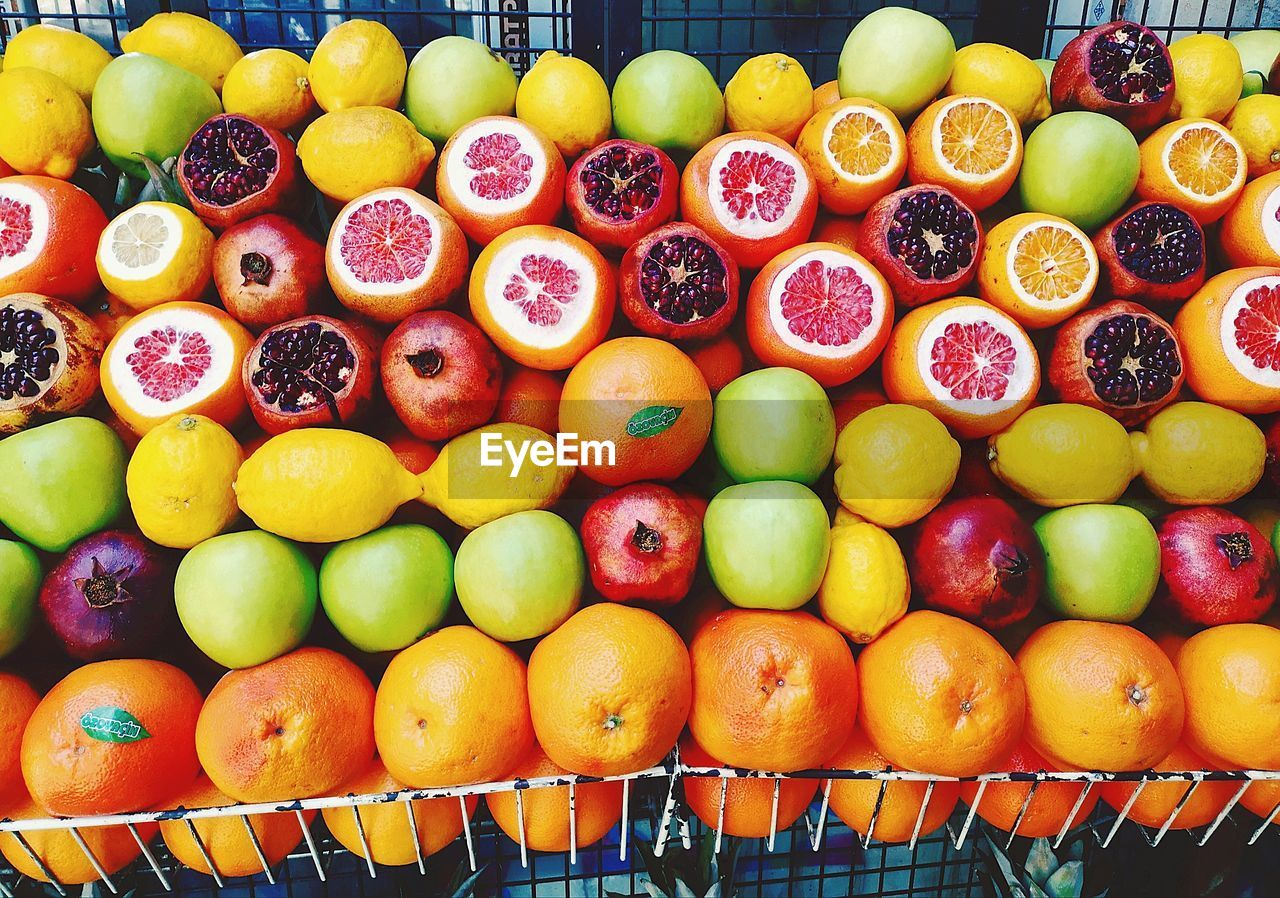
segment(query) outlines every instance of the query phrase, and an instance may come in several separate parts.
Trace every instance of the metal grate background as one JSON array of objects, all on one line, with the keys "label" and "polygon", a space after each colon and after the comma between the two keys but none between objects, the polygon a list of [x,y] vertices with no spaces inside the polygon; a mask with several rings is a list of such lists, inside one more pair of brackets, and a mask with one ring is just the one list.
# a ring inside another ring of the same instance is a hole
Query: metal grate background
[{"label": "metal grate background", "polygon": [[1082,32],[1106,21],[1123,18],[1147,24],[1167,43],[1189,34],[1200,32],[1218,33],[1227,36],[1252,29],[1280,27],[1280,0],[1050,0],[1043,44],[1043,55],[1055,58],[1068,41]]}]

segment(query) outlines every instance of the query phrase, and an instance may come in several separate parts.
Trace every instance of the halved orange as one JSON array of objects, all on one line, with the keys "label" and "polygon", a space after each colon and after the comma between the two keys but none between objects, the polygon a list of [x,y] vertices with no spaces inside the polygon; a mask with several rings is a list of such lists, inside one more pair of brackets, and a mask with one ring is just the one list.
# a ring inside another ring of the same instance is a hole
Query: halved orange
[{"label": "halved orange", "polygon": [[796,149],[813,175],[821,204],[832,212],[845,215],[862,213],[877,200],[897,187],[907,168],[906,136],[899,122],[890,110],[871,100],[850,97],[819,108],[805,126],[796,142]]},{"label": "halved orange", "polygon": [[1027,212],[1006,219],[990,230],[979,264],[977,281],[981,297],[1008,314],[1028,329],[1051,327],[1063,321],[1087,305],[1098,283],[1099,262],[1096,250],[1086,234],[1066,219],[1042,213]]},{"label": "halved orange", "polygon": [[1017,120],[1004,106],[984,97],[962,95],[943,98],[928,106],[913,123],[907,135],[908,153],[908,176],[911,184],[930,183],[946,187],[977,211],[985,209],[1001,199],[1016,179],[1022,159],[1023,143]]},{"label": "halved orange", "polygon": [[1172,203],[1186,210],[1203,225],[1220,219],[1237,199],[1246,182],[1247,162],[1243,147],[1223,125],[1208,119],[1185,119],[1166,124],[1154,132],[1140,144],[1141,167],[1136,190],[1137,198]]}]

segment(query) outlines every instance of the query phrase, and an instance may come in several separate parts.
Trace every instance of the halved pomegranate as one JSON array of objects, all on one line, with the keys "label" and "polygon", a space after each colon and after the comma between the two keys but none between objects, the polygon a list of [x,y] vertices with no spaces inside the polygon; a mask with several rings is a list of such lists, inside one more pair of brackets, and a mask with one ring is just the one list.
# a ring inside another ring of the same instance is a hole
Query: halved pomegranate
[{"label": "halved pomegranate", "polygon": [[620,267],[621,306],[625,315],[637,329],[648,335],[675,340],[709,339],[724,331],[738,310],[740,282],[738,266],[727,252],[698,227],[682,222],[666,224],[641,238],[626,251]]},{"label": "halved pomegranate", "polygon": [[674,218],[677,210],[679,175],[673,161],[666,153],[656,147],[623,139],[613,139],[605,142],[580,156],[569,171],[566,183],[566,205],[578,233],[601,249],[625,250],[643,236]]},{"label": "halved pomegranate", "polygon": [[1049,364],[1050,383],[1063,401],[1084,404],[1105,411],[1127,426],[1135,426],[1175,399],[1184,381],[1184,364],[1179,342],[1171,326],[1145,307],[1125,300],[1116,300],[1077,314],[1063,324],[1056,337]]},{"label": "halved pomegranate", "polygon": [[1136,132],[1151,129],[1164,118],[1174,98],[1173,66],[1167,47],[1150,29],[1134,22],[1120,20],[1102,24],[1071,40],[1062,50],[1051,76],[1051,99],[1054,112],[1077,109],[1102,113],[1117,119]]},{"label": "halved pomegranate", "polygon": [[245,359],[242,374],[244,388],[254,418],[267,433],[276,434],[301,427],[347,424],[360,418],[372,404],[374,384],[378,382],[377,356],[353,328],[337,319],[321,315],[313,315],[276,325],[263,332]]},{"label": "halved pomegranate", "polygon": [[1206,276],[1205,241],[1203,230],[1191,215],[1171,204],[1151,201],[1138,204],[1103,227],[1094,237],[1102,272],[1113,297],[1120,299],[1142,299],[1148,301],[1181,301],[1188,298],[1203,285]]},{"label": "halved pomegranate", "polygon": [[54,298],[23,292],[0,299],[0,435],[23,430],[35,419],[49,414],[68,414],[77,411],[92,399],[99,386],[99,364],[104,345],[103,337],[93,321],[69,303]]},{"label": "halved pomegranate", "polygon": [[241,115],[224,114],[212,117],[194,133],[181,155],[177,168],[179,183],[198,217],[212,228],[223,229],[253,216],[268,212],[285,210],[295,205],[300,188],[299,165],[294,146],[286,136],[273,128]]}]

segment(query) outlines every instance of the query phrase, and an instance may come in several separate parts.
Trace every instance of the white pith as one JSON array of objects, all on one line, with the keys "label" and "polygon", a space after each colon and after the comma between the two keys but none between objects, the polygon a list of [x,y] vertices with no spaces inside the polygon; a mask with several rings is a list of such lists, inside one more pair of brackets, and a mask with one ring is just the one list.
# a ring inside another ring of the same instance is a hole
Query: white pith
[{"label": "white pith", "polygon": [[[126,324],[113,343],[106,360],[111,379],[131,409],[142,416],[153,417],[175,413],[191,407],[207,398],[226,383],[237,363],[233,342],[222,325],[211,316],[188,308],[167,308],[136,317]],[[211,348],[211,363],[193,390],[172,400],[164,401],[145,396],[126,358],[135,350],[135,342],[145,334],[171,326],[180,333],[199,332]]]},{"label": "white pith", "polygon": [[[1251,382],[1267,388],[1280,389],[1280,371],[1259,368],[1237,345],[1235,335],[1235,319],[1244,306],[1248,294],[1259,287],[1280,288],[1280,275],[1253,278],[1236,288],[1224,304],[1219,324],[1219,336],[1224,352],[1232,366],[1242,377]],[[1280,344],[1280,331],[1275,338]]]},{"label": "white pith", "polygon": [[[709,169],[708,200],[714,215],[721,226],[731,233],[747,239],[766,239],[782,233],[794,223],[801,207],[803,195],[813,188],[807,171],[800,159],[792,152],[784,152],[770,143],[748,138],[727,141],[713,156]],[[794,168],[796,177],[794,187],[778,220],[769,223],[761,219],[739,219],[733,215],[723,198],[718,174],[727,164],[732,153],[743,151],[761,152]]]},{"label": "white pith", "polygon": [[[136,206],[117,217],[103,233],[99,243],[98,260],[105,272],[116,279],[130,281],[144,281],[163,273],[173,262],[182,244],[183,234],[182,224],[173,210],[161,203],[149,203]],[[164,244],[160,247],[157,259],[150,264],[134,268],[127,266],[116,254],[113,247],[118,232],[129,229],[139,215],[152,215],[161,219],[167,232]]]},{"label": "white pith", "polygon": [[[956,412],[976,416],[992,415],[1007,410],[1011,403],[1024,399],[1034,390],[1033,366],[1027,361],[1034,358],[1034,347],[1013,320],[997,310],[979,304],[956,306],[942,311],[923,329],[916,347],[916,362],[922,381],[934,399],[945,403]],[[954,399],[947,388],[934,377],[930,369],[933,362],[931,353],[936,340],[943,336],[945,329],[952,324],[967,324],[984,322],[1009,338],[1015,348],[1016,360],[1004,397],[998,400]]]},{"label": "white pith", "polygon": [[935,158],[943,169],[952,177],[964,182],[981,184],[997,180],[1014,168],[1018,161],[1016,153],[1010,153],[1000,168],[982,175],[968,173],[955,168],[942,152],[942,136],[941,125],[948,111],[960,105],[969,104],[987,105],[1004,119],[1006,128],[1011,135],[1011,147],[1016,144],[1017,127],[1009,114],[994,103],[984,103],[980,98],[965,96],[955,98],[946,104],[934,119],[931,130],[931,145]]},{"label": "white pith", "polygon": [[[1006,276],[1014,291],[1021,301],[1035,308],[1047,311],[1053,311],[1078,305],[1095,290],[1099,274],[1099,263],[1094,246],[1085,234],[1074,227],[1052,221],[1043,220],[1031,222],[1018,230],[1010,241],[1006,259]],[[1080,288],[1066,298],[1055,302],[1042,300],[1024,289],[1014,267],[1018,246],[1029,233],[1042,229],[1052,229],[1064,232],[1080,243],[1090,264],[1090,274],[1083,280]]]},{"label": "white pith", "polygon": [[[522,344],[542,350],[557,349],[571,342],[587,324],[594,306],[598,288],[596,271],[590,260],[579,250],[563,243],[530,236],[514,240],[498,250],[490,262],[484,283],[483,299],[498,327],[517,337]],[[514,275],[520,272],[521,259],[530,254],[543,255],[562,261],[579,275],[578,291],[571,302],[560,306],[561,320],[551,327],[531,324],[518,304],[510,301],[504,295],[504,290]]]},{"label": "white pith", "polygon": [[[382,189],[365,195],[342,211],[332,227],[326,250],[329,260],[345,285],[354,292],[368,296],[398,295],[414,290],[431,279],[439,259],[442,228],[439,217],[424,201],[422,195],[410,189],[397,187]],[[413,212],[428,218],[431,230],[431,249],[426,259],[423,271],[418,277],[396,282],[366,282],[356,277],[342,258],[341,249],[341,238],[352,215],[376,201],[400,199],[410,206]]]},{"label": "white pith", "polygon": [[1274,253],[1280,254],[1280,222],[1277,218],[1277,214],[1280,210],[1280,186],[1272,189],[1263,202],[1261,214],[1261,229],[1268,245]]},{"label": "white pith", "polygon": [[[507,214],[524,209],[533,203],[548,175],[548,161],[541,145],[531,130],[525,124],[513,119],[504,119],[500,122],[486,121],[473,122],[456,133],[450,151],[442,161],[445,176],[459,202],[467,208],[479,214],[493,216]],[[521,151],[529,154],[533,161],[529,174],[530,183],[521,193],[504,200],[493,200],[479,196],[471,190],[470,181],[477,174],[477,170],[469,168],[464,161],[469,148],[474,141],[488,134],[497,132],[514,134],[519,139]]]},{"label": "white pith", "polygon": [[[1193,121],[1176,129],[1164,145],[1161,152],[1161,162],[1163,170],[1169,181],[1188,197],[1203,202],[1211,202],[1239,190],[1244,183],[1247,172],[1247,164],[1242,148],[1226,128],[1212,121]],[[1234,150],[1237,158],[1236,175],[1228,186],[1218,193],[1207,195],[1193,193],[1182,186],[1170,164],[1170,156],[1173,147],[1181,137],[1190,130],[1206,129],[1214,131],[1221,135]]]},{"label": "white pith", "polygon": [[[847,109],[837,115],[833,115],[824,128],[821,146],[835,174],[843,181],[854,184],[866,184],[876,182],[884,176],[885,170],[890,169],[905,155],[906,150],[901,134],[901,126],[882,111],[868,106],[860,106]],[[889,161],[878,171],[866,176],[857,175],[849,172],[841,166],[830,149],[830,141],[838,124],[853,114],[863,114],[875,120],[884,130],[891,144],[891,155]]]},{"label": "white pith", "polygon": [[[835,359],[845,358],[860,353],[872,341],[883,326],[886,317],[891,314],[892,303],[884,290],[881,278],[866,262],[850,254],[824,249],[806,252],[776,274],[768,287],[767,306],[770,324],[778,338],[787,346],[807,355]],[[815,260],[821,262],[828,270],[839,267],[852,267],[872,292],[872,321],[853,342],[842,346],[826,346],[806,341],[792,333],[782,312],[782,297],[788,278],[804,265]]]},{"label": "white pith", "polygon": [[0,277],[6,277],[32,264],[44,249],[49,238],[49,215],[48,208],[42,195],[26,185],[9,183],[0,186],[0,198],[10,198],[29,207],[32,227],[32,235],[24,248],[15,255],[0,257]]}]

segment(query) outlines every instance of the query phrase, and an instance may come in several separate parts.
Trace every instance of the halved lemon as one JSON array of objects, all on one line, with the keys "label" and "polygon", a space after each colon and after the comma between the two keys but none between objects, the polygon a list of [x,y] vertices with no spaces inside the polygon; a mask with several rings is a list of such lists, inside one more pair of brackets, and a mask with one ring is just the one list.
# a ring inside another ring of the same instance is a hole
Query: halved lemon
[{"label": "halved lemon", "polygon": [[1136,193],[1139,198],[1174,203],[1189,212],[1203,225],[1220,219],[1236,200],[1244,187],[1247,174],[1247,159],[1242,146],[1225,126],[1208,119],[1191,119],[1173,122],[1156,130],[1140,145],[1141,167]]},{"label": "halved lemon", "polygon": [[908,172],[910,183],[935,183],[947,187],[977,211],[995,204],[1009,189],[1017,176],[1023,153],[1021,132],[1016,119],[1004,106],[987,98],[961,95],[944,98],[930,105],[913,123],[908,133]]},{"label": "halved lemon", "polygon": [[1097,286],[1100,269],[1096,250],[1084,232],[1065,219],[1041,213],[1024,213],[1010,217],[992,228],[988,235],[978,269],[978,287],[983,299],[1007,313],[1026,328],[1033,329],[1055,326],[1087,305]]},{"label": "halved lemon", "polygon": [[170,301],[192,301],[200,298],[208,287],[212,271],[213,234],[191,211],[175,204],[160,202],[144,202],[131,207],[111,221],[99,239],[96,261],[99,274],[108,291],[137,311]]},{"label": "halved lemon", "polygon": [[900,182],[907,166],[906,135],[894,114],[882,105],[866,99],[848,98],[820,109],[805,126],[796,142],[796,149],[814,175],[821,205],[838,214],[849,215],[863,212],[878,199],[892,191]]}]

